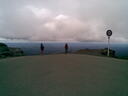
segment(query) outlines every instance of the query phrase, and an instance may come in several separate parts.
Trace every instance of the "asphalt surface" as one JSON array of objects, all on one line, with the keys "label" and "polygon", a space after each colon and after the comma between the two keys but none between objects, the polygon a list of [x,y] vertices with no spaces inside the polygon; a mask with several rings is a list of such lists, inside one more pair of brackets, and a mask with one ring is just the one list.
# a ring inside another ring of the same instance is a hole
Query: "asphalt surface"
[{"label": "asphalt surface", "polygon": [[0,60],[0,96],[128,96],[128,61],[124,60],[120,60],[112,58],[101,57],[85,55],[76,55],[70,54],[66,55],[64,54],[60,54],[62,55],[58,55],[36,56],[32,56],[22,57],[12,58]]}]

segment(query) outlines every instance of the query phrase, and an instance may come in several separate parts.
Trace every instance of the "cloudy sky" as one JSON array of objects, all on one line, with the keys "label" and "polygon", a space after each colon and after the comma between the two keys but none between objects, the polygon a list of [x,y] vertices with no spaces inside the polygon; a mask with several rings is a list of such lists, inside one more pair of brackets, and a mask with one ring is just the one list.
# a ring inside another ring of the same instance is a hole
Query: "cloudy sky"
[{"label": "cloudy sky", "polygon": [[39,41],[75,41],[98,42],[102,42],[106,41],[107,37],[106,36],[106,30],[110,28],[113,32],[112,41],[115,42],[128,42],[128,34],[127,30],[128,22],[128,0],[0,0],[0,40],[14,40],[12,39],[18,40]]}]

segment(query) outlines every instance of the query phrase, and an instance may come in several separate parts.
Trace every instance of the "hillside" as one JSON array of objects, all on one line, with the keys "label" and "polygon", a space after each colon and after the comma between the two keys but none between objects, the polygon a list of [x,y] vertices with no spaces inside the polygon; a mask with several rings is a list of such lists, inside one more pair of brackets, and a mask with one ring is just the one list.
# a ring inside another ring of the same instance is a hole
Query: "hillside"
[{"label": "hillside", "polygon": [[112,58],[101,57],[85,55],[72,54],[62,55],[55,55],[37,56],[33,56],[21,57],[11,58],[0,60],[0,77],[1,75],[0,84],[0,96],[127,96],[128,94],[128,65],[128,61],[126,60],[120,60]]}]

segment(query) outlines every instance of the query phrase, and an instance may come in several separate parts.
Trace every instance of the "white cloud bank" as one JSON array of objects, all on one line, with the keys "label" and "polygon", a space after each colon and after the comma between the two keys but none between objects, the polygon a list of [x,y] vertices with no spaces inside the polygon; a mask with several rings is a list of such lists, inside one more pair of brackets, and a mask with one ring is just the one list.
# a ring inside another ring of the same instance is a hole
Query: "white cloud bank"
[{"label": "white cloud bank", "polygon": [[[25,5],[23,8],[23,6],[14,10],[11,13],[5,13],[2,18],[2,12],[0,12],[0,36],[2,39],[5,38],[4,41],[7,37],[7,39],[21,39],[33,41],[95,41],[93,42],[100,41],[106,41],[107,38],[105,33],[107,29],[105,20],[101,19],[91,18],[89,20],[89,16],[88,18],[84,20],[74,15],[68,14],[58,11],[51,10],[47,8],[32,6],[34,5]],[[118,34],[118,32],[116,35],[114,31],[114,34],[112,38],[112,41],[121,42],[127,42],[128,40],[127,36]],[[112,30],[115,31],[118,29],[115,30],[114,27]],[[121,26],[119,22],[119,27]],[[122,25],[123,27],[123,22]]]},{"label": "white cloud bank", "polygon": [[42,9],[35,8],[33,7],[29,7],[30,10],[28,11],[31,11],[37,20],[34,21],[40,20],[40,23],[34,25],[36,29],[35,28],[35,33],[33,30],[33,33],[31,32],[28,34],[34,34],[28,39],[33,40],[45,40],[52,41],[50,40],[57,41],[99,41],[103,40],[104,36],[103,29],[102,31],[100,27],[104,24],[103,23],[102,21],[98,22],[94,20],[85,22],[81,20],[74,17],[69,16],[64,14],[60,14],[54,13],[49,10],[44,8]]},{"label": "white cloud bank", "polygon": [[[17,18],[12,18],[12,20],[8,25],[9,28],[7,29],[6,30],[5,34],[3,34],[3,37],[11,38],[24,39],[40,41],[42,40],[49,41],[97,41],[101,41],[102,38],[104,38],[104,34],[101,34],[102,30],[100,30],[100,28],[103,23],[101,22],[97,23],[97,21],[90,21],[84,22],[74,17],[69,16],[64,14],[60,14],[54,13],[49,10],[44,8],[40,9],[33,6],[27,6],[23,8],[18,15]],[[9,36],[6,34],[10,34]]]}]

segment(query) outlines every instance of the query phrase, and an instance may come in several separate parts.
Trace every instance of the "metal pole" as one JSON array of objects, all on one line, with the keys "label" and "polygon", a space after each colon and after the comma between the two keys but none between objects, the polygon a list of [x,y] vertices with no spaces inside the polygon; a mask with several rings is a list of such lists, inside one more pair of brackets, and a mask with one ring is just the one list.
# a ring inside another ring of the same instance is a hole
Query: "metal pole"
[{"label": "metal pole", "polygon": [[108,36],[108,50],[107,55],[109,58],[110,54],[110,36]]}]

